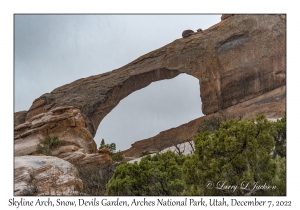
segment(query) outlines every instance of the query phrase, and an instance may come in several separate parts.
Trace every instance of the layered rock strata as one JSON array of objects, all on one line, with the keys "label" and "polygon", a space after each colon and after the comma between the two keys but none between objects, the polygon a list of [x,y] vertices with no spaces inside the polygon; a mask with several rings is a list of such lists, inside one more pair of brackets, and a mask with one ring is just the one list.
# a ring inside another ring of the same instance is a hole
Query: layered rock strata
[{"label": "layered rock strata", "polygon": [[20,157],[15,157],[14,162],[15,166],[14,169],[14,186],[15,184],[14,192],[14,196],[27,195],[76,195],[77,193],[75,186],[79,188],[82,187],[82,181],[78,177],[78,171],[73,165],[68,162],[56,157],[46,156],[24,156]]},{"label": "layered rock strata", "polygon": [[36,151],[37,145],[48,136],[56,136],[62,141],[62,145],[52,151],[52,155],[63,159],[75,164],[79,164],[79,165],[96,162],[98,163],[111,162],[111,159],[109,155],[109,151],[97,151],[97,146],[92,136],[87,128],[86,124],[79,109],[71,106],[67,106],[63,107],[57,107],[45,113],[40,114],[28,119],[24,123],[17,125],[14,129],[15,138],[14,143],[14,156],[33,155]]}]

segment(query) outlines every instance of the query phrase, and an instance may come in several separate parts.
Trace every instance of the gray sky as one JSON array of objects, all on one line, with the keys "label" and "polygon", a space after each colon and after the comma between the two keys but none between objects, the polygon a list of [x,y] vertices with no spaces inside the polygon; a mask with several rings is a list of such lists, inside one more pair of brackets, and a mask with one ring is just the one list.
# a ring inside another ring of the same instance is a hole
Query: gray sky
[{"label": "gray sky", "polygon": [[[81,78],[99,74],[119,68],[147,53],[163,46],[181,37],[182,31],[190,28],[195,31],[199,28],[205,29],[219,22],[221,15],[14,15],[14,29],[15,87],[15,104],[14,111],[28,110],[34,99],[45,93],[50,92],[55,88]],[[100,124],[95,139],[98,145],[103,137],[107,143],[115,142],[118,150],[128,149],[133,142],[157,135],[161,131],[184,124],[202,115],[199,87],[199,81],[191,76],[182,74],[173,79],[155,82],[147,87],[133,93],[121,101],[118,106],[109,113]]]}]

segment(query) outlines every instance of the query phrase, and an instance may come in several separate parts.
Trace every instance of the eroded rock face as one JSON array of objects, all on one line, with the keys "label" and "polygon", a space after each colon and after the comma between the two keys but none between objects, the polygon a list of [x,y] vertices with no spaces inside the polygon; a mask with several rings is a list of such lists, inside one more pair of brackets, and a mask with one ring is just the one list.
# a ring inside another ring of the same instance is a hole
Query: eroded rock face
[{"label": "eroded rock face", "polygon": [[14,164],[15,164],[14,173],[14,196],[27,195],[76,195],[77,193],[75,186],[82,187],[82,181],[78,177],[78,171],[73,165],[68,162],[56,157],[44,156],[23,156],[19,157],[15,157]]},{"label": "eroded rock face", "polygon": [[87,128],[86,124],[79,109],[71,106],[66,106],[64,107],[57,107],[45,113],[40,114],[28,119],[26,122],[15,127],[15,142],[14,155],[17,156],[30,155],[35,153],[37,145],[47,136],[57,136],[63,143],[62,145],[52,151],[52,155],[63,159],[75,164],[81,165],[95,162],[100,163],[107,162],[111,162],[111,159],[108,153],[97,153],[97,146],[91,134]]},{"label": "eroded rock face", "polygon": [[195,33],[191,36],[176,40],[169,44],[145,55],[119,69],[99,75],[84,78],[57,88],[50,93],[45,94],[34,101],[27,114],[26,120],[60,106],[74,106],[79,108],[90,132],[94,136],[101,120],[124,98],[131,93],[145,87],[155,81],[172,78],[181,73],[186,73],[199,79],[202,104],[202,112],[207,115],[254,98],[285,85],[286,61],[286,27],[285,20],[279,15],[235,15],[199,33]]}]

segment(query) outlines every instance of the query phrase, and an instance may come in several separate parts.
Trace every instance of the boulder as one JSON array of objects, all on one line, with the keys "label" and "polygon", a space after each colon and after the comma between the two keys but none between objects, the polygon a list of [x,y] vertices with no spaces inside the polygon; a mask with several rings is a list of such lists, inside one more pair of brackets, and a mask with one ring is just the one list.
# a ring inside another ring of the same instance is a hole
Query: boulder
[{"label": "boulder", "polygon": [[182,32],[182,37],[185,38],[193,34],[195,32],[192,30],[186,30]]},{"label": "boulder", "polygon": [[19,157],[15,157],[14,164],[15,164],[14,173],[14,196],[35,195],[76,195],[79,193],[76,191],[82,187],[82,181],[78,177],[78,171],[73,165],[68,162],[56,157],[46,156],[23,156]]}]

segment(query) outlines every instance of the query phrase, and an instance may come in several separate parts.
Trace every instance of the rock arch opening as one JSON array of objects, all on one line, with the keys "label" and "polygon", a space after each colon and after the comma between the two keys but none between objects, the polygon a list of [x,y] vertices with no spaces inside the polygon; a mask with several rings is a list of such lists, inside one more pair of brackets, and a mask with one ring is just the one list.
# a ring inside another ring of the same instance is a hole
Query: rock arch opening
[{"label": "rock arch opening", "polygon": [[129,148],[136,141],[157,135],[160,132],[178,126],[204,115],[201,110],[201,100],[200,95],[199,80],[196,78],[187,74],[181,74],[172,79],[162,80],[152,83],[148,86],[132,93],[122,100],[101,122],[94,138],[99,147],[102,137],[106,143],[116,143],[117,149],[124,150]]}]

